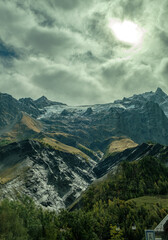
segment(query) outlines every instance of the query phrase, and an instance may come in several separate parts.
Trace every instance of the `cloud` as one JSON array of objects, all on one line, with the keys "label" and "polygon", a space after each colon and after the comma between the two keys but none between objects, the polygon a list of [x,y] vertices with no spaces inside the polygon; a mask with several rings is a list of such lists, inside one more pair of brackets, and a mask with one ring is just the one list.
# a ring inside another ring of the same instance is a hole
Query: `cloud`
[{"label": "cloud", "polygon": [[121,82],[122,88],[126,91],[124,92],[129,92],[131,93],[134,89],[135,93],[137,93],[144,92],[146,88],[147,91],[154,90],[158,87],[157,79],[155,77],[152,73],[152,69],[151,66],[142,64],[143,65],[129,65],[127,71],[127,75],[125,78],[125,82],[124,80],[122,84]]},{"label": "cloud", "polygon": [[157,70],[159,74],[161,74],[164,78],[168,80],[168,58],[163,58],[161,61],[159,66]]},{"label": "cloud", "polygon": [[95,99],[100,102],[101,97],[99,93],[103,90],[100,88],[99,84],[92,79],[84,73],[79,69],[74,69],[67,67],[58,65],[51,68],[44,69],[41,73],[38,74],[33,76],[32,81],[34,85],[39,87],[40,88],[45,89],[45,91],[49,93],[53,99],[58,99],[60,102],[61,98],[64,102],[67,102],[67,100],[69,104],[77,104],[94,103]]},{"label": "cloud", "polygon": [[113,81],[111,82],[115,82],[114,83],[120,79],[124,79],[123,78],[127,71],[127,68],[125,64],[125,61],[112,61],[114,60],[110,61],[106,64],[102,66],[102,79],[105,79],[107,83]]},{"label": "cloud", "polygon": [[144,0],[137,0],[131,1],[133,0],[129,0],[125,1],[120,1],[120,5],[121,3],[123,10],[125,16],[126,14],[129,18],[134,19],[134,18],[136,19],[137,17],[141,17],[142,11],[143,13],[144,4]]},{"label": "cloud", "polygon": [[167,26],[168,18],[168,2],[166,1],[165,0],[161,6],[158,18],[158,25],[161,30],[167,33],[168,33],[168,24]]},{"label": "cloud", "polygon": [[[45,95],[49,98],[56,100],[73,104],[102,103],[109,102],[119,98],[143,91],[153,90],[159,86],[166,86],[167,82],[167,63],[168,33],[167,22],[168,10],[167,0],[161,2],[144,0],[116,0],[112,1],[106,0],[47,0],[26,1],[16,0],[2,0],[0,4],[0,62],[1,66],[0,73],[3,80],[0,84],[1,90],[14,94],[15,97],[20,97],[29,96],[35,98]],[[130,46],[125,45],[116,39],[108,25],[111,18],[127,19],[133,21],[144,29],[144,39],[142,45],[135,49]]]},{"label": "cloud", "polygon": [[78,47],[78,45],[76,36],[71,37],[70,33],[68,31],[60,29],[48,29],[41,27],[31,28],[30,30],[25,37],[25,42],[27,46],[31,48],[34,52],[39,52],[47,55],[48,56],[53,56],[57,54],[67,53],[66,52],[66,51],[70,52],[71,48],[75,43]]},{"label": "cloud", "polygon": [[51,6],[52,7],[58,7],[62,8],[66,10],[70,10],[74,8],[78,5],[80,1],[78,0],[48,0],[48,2]]},{"label": "cloud", "polygon": [[41,93],[37,87],[33,85],[28,81],[26,76],[20,74],[14,73],[11,71],[5,71],[4,67],[3,70],[1,73],[0,89],[3,89],[3,92],[6,93],[10,94],[16,98],[26,97],[30,97],[30,96],[36,99],[38,97],[36,96],[41,96]]},{"label": "cloud", "polygon": [[16,50],[13,46],[5,44],[1,39],[0,42],[0,65],[1,65],[5,68],[11,68],[13,65],[14,59],[19,59],[21,57],[21,53],[17,48]]}]

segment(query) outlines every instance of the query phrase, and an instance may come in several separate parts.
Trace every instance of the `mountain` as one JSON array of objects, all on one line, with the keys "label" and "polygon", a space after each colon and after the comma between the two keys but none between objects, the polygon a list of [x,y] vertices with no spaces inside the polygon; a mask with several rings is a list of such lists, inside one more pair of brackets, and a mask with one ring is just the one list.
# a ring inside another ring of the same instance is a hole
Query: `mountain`
[{"label": "mountain", "polygon": [[35,118],[36,118],[42,114],[45,113],[45,108],[46,106],[57,105],[64,105],[64,104],[56,102],[51,101],[46,98],[42,97],[36,100],[32,100],[31,98],[23,98],[18,100],[14,98],[10,95],[5,93],[0,93],[0,129],[13,123],[17,118],[18,114],[22,111],[27,113],[31,116]]},{"label": "mountain", "polygon": [[62,103],[49,100],[44,96],[43,96],[33,102],[35,103],[35,104],[38,108],[43,109],[45,107],[46,107],[54,105],[61,105],[65,106],[67,105]]},{"label": "mountain", "polygon": [[[14,239],[17,234],[17,239],[92,239],[98,240],[119,239],[141,240],[144,235],[144,229],[154,229],[167,213],[168,178],[168,96],[159,88],[154,92],[149,92],[118,100],[113,103],[73,107],[57,102],[49,100],[44,96],[36,100],[29,98],[24,98],[17,100],[7,94],[0,94],[0,199],[1,203],[0,210],[0,237],[4,239]],[[120,231],[116,232],[116,227],[119,223]],[[136,226],[136,230],[131,230]],[[13,201],[6,200],[7,198]]]},{"label": "mountain", "polygon": [[113,103],[88,106],[70,107],[65,104],[49,100],[44,96],[36,100],[32,100],[31,98],[24,98],[17,100],[7,94],[0,94],[0,129],[7,127],[8,128],[10,124],[13,125],[17,122],[18,116],[21,112],[25,112],[31,117],[39,121],[43,126],[43,132],[57,132],[65,133],[72,136],[79,143],[95,151],[99,150],[103,152],[107,149],[112,140],[113,137],[128,138],[139,144],[150,141],[162,144],[168,144],[168,130],[167,126],[168,122],[167,114],[168,104],[168,97],[159,87],[155,92],[151,92],[135,95],[129,98],[123,98],[123,100],[118,100]]},{"label": "mountain", "polygon": [[13,199],[17,192],[25,194],[33,198],[36,203],[48,208],[57,210],[69,206],[95,178],[94,174],[92,170],[95,165],[94,161],[90,159],[86,159],[84,155],[79,150],[68,147],[65,152],[65,145],[61,151],[61,145],[52,143],[52,145],[45,141],[24,140],[18,143],[11,143],[6,146],[0,147],[0,177],[1,189],[0,187],[1,198],[9,197]]},{"label": "mountain", "polygon": [[42,121],[46,128],[56,132],[63,132],[75,136],[80,143],[91,149],[103,151],[107,148],[110,143],[110,139],[113,137],[124,137],[132,139],[136,143],[140,144],[144,142],[151,141],[162,144],[168,144],[168,120],[167,115],[168,101],[168,97],[159,87],[155,92],[151,92],[133,96],[129,98],[123,98],[123,100],[118,100],[113,103],[88,106],[70,107],[71,106],[56,105],[50,106],[45,108],[45,113],[41,115],[38,119]]},{"label": "mountain", "polygon": [[163,157],[167,156],[167,147],[163,145],[168,145],[168,120],[167,116],[168,102],[168,96],[159,88],[154,92],[149,92],[118,100],[113,103],[84,106],[77,106],[73,107],[65,104],[49,100],[44,96],[36,100],[29,98],[23,98],[18,100],[7,94],[0,93],[0,167],[1,189],[1,196],[13,195],[16,190],[30,196],[35,200],[37,204],[53,209],[57,209],[68,206],[80,196],[81,192],[85,190],[93,180],[108,176],[108,172],[115,172],[119,164],[125,160],[129,162],[136,161],[146,156]]}]

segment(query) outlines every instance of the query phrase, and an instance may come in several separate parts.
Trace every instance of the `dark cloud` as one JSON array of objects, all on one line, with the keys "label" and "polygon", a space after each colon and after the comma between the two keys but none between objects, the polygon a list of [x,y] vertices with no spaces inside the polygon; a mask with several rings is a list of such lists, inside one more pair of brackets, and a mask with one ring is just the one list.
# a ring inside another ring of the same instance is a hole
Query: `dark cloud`
[{"label": "dark cloud", "polygon": [[[64,67],[59,67],[55,68],[46,70],[46,69],[39,74],[34,76],[32,80],[35,85],[39,87],[43,88],[52,95],[53,98],[57,98],[58,100],[65,99],[65,101],[68,97],[70,103],[80,104],[81,103],[94,103],[95,99],[98,101],[101,99],[99,86],[91,79],[86,77],[85,74],[80,73],[80,69],[76,70],[77,71]],[[88,100],[89,97],[89,101]]]},{"label": "dark cloud", "polygon": [[13,50],[15,49],[11,46],[7,45],[1,40],[0,41],[0,57],[3,58],[7,59],[18,58],[19,56],[16,50]]},{"label": "dark cloud", "polygon": [[30,8],[32,12],[35,16],[36,20],[40,26],[44,27],[48,27],[50,28],[55,26],[56,22],[56,20],[52,17],[47,14],[43,9],[43,11],[35,8],[33,7],[35,6],[31,7]]},{"label": "dark cloud", "polygon": [[28,33],[25,38],[25,42],[27,46],[31,48],[36,52],[40,52],[47,55],[52,56],[57,54],[61,54],[62,51],[68,51],[74,43],[75,39],[71,38],[70,34],[67,32],[63,30],[56,29],[55,31],[48,29],[40,27],[36,27],[38,28],[32,28]]},{"label": "dark cloud", "polygon": [[86,26],[88,33],[90,37],[91,38],[92,38],[96,41],[104,45],[106,44],[106,48],[107,46],[109,49],[109,45],[111,48],[115,47],[116,43],[115,39],[114,39],[112,34],[111,33],[110,29],[104,27],[108,24],[106,16],[106,12],[103,11],[99,12],[96,11],[90,15],[86,21]]}]

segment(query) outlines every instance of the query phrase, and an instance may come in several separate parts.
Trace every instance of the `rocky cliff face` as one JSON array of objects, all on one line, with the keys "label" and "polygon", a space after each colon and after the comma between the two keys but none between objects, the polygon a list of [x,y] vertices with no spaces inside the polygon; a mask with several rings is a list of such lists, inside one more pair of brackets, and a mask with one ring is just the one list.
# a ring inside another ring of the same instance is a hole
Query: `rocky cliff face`
[{"label": "rocky cliff face", "polygon": [[155,93],[151,92],[142,94],[116,101],[114,103],[99,105],[87,106],[79,107],[57,106],[46,107],[46,113],[40,116],[40,120],[52,131],[63,132],[75,136],[81,143],[94,150],[102,150],[102,147],[107,140],[113,136],[119,136],[117,137],[125,136],[140,144],[144,142],[151,141],[163,144],[168,144],[168,121],[166,107],[168,108],[168,97],[160,88]]},{"label": "rocky cliff face", "polygon": [[122,117],[122,123],[121,127],[122,127],[124,133],[136,142],[139,143],[147,142],[148,141],[152,141],[156,143],[167,144],[168,142],[168,127],[167,129],[168,120],[163,111],[159,106],[158,104],[154,102],[148,101],[139,109],[135,109],[129,112],[125,111],[123,113],[121,117]]},{"label": "rocky cliff face", "polygon": [[48,208],[57,210],[69,206],[95,178],[95,176],[92,170],[96,163],[91,159],[87,161],[79,155],[72,154],[55,150],[50,147],[47,147],[36,141],[27,140],[17,143],[13,143],[0,148],[0,189],[1,197],[9,197],[14,198],[15,191],[29,195],[34,199],[36,203]]},{"label": "rocky cliff face", "polygon": [[3,127],[8,125],[15,120],[16,117],[20,110],[20,106],[21,107],[17,100],[15,99],[11,96],[7,94],[0,93],[0,127]]},{"label": "rocky cliff face", "polygon": [[134,161],[139,160],[146,156],[152,156],[160,159],[164,162],[168,163],[168,159],[167,161],[168,155],[168,147],[158,144],[150,144],[144,143],[136,147],[124,150],[125,151],[116,154],[112,156],[112,155],[106,158],[100,162],[95,166],[93,170],[95,173],[97,178],[99,178],[105,175],[111,171],[115,169],[116,166],[123,161]]}]

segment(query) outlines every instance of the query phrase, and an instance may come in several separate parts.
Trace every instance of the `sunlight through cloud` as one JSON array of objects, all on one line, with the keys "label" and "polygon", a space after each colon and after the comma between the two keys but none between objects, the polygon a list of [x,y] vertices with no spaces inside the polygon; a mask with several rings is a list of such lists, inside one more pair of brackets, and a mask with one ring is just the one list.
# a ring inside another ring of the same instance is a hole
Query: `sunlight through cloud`
[{"label": "sunlight through cloud", "polygon": [[141,43],[142,43],[144,33],[143,29],[141,29],[138,25],[133,22],[126,20],[122,21],[114,19],[110,19],[110,21],[109,26],[112,31],[117,39],[123,42],[127,43],[131,45],[138,45]]}]

